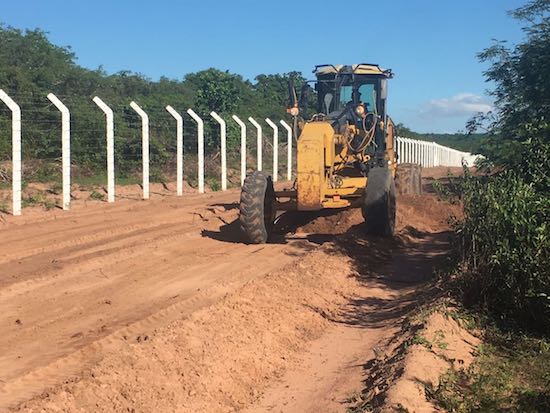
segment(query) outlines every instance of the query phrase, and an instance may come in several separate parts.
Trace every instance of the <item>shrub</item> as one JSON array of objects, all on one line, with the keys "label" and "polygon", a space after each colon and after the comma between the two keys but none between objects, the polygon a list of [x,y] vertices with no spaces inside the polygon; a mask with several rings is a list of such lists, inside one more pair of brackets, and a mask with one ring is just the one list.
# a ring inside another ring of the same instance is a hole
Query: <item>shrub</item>
[{"label": "shrub", "polygon": [[487,178],[466,177],[463,188],[464,220],[457,225],[458,240],[462,258],[462,271],[458,281],[466,303],[474,304],[482,307],[507,324],[512,323],[519,329],[550,333],[550,199],[545,193],[535,191],[533,184],[529,184],[511,172],[506,172],[497,177]]}]

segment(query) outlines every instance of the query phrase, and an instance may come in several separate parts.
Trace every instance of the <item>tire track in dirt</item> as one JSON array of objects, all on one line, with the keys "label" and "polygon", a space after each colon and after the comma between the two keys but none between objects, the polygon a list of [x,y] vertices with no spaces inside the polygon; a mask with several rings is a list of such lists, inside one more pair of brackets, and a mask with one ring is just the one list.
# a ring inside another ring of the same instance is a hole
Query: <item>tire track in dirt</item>
[{"label": "tire track in dirt", "polygon": [[[336,249],[335,231],[344,232],[362,222],[360,211],[325,217],[302,228],[297,235],[276,237],[277,243],[258,246],[239,244],[235,226],[237,192],[186,199],[160,199],[147,203],[122,203],[118,206],[105,205],[106,209],[76,210],[56,220],[42,220],[23,272],[14,268],[15,280],[9,285],[2,275],[0,281],[0,324],[0,329],[6,332],[0,339],[0,409],[53,412],[58,411],[236,411],[257,401],[267,386],[301,364],[299,354],[310,347],[312,341],[331,329],[342,307],[365,294],[384,299],[390,313],[394,296],[374,285],[358,286],[357,277],[389,257],[390,245],[373,243],[361,238],[351,238]],[[414,239],[441,229],[432,216],[443,214],[441,206],[420,196],[399,206],[401,237]],[[22,233],[34,238],[33,220],[29,218],[27,224],[15,225],[10,220],[2,229],[14,243],[5,243],[6,254],[18,255],[14,250],[24,245]],[[352,347],[330,343],[325,354],[333,358],[335,351],[352,351]],[[47,228],[56,229],[60,222],[67,231],[51,236]],[[330,359],[336,371],[349,358]],[[318,377],[325,390],[335,380]],[[378,335],[388,327],[379,319]],[[408,252],[415,258],[424,254],[412,249]],[[80,230],[70,230],[75,221],[81,226]],[[369,348],[377,336],[370,335]],[[331,378],[342,378],[341,370]]]},{"label": "tire track in dirt", "polygon": [[22,225],[6,225],[3,229],[6,236],[0,266],[0,329],[5,333],[0,338],[0,407],[10,406],[37,393],[97,360],[113,340],[161,325],[211,303],[247,281],[288,263],[315,247],[305,241],[259,246],[249,246],[234,242],[221,242],[201,235],[202,230],[218,230],[237,218],[236,206],[237,192],[202,199],[161,199],[138,207],[121,204],[118,208],[108,205],[108,211],[72,211],[58,220],[32,221]]},{"label": "tire track in dirt", "polygon": [[[136,210],[124,208],[120,211],[98,211],[93,215],[86,218],[97,221],[91,224],[83,225],[74,225],[80,219],[76,217],[68,219],[68,217],[55,221],[55,225],[39,223],[32,223],[18,227],[18,231],[6,231],[2,240],[12,248],[3,251],[0,256],[0,263],[13,259],[21,259],[38,253],[52,251],[62,251],[66,248],[73,246],[77,247],[88,242],[98,242],[118,237],[126,237],[133,231],[147,231],[159,226],[183,223],[191,227],[195,224],[201,224],[200,215],[187,209],[182,211],[180,207],[176,209],[165,205],[161,205],[162,210],[158,212],[158,204],[153,206],[147,206],[140,212],[142,217],[141,221],[134,216],[131,212]],[[9,237],[13,233],[27,233],[32,231],[33,237],[24,236],[17,238]],[[47,230],[51,227],[56,228],[63,228],[60,230]],[[154,220],[150,220],[150,216],[154,216]]]}]

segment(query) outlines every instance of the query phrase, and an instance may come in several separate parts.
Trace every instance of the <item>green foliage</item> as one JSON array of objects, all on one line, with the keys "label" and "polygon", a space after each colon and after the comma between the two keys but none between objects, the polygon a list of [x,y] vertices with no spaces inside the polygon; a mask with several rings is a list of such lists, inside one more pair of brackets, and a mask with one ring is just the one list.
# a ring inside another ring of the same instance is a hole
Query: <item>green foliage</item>
[{"label": "green foliage", "polygon": [[105,199],[105,195],[101,193],[96,191],[97,190],[92,190],[92,191],[89,196],[90,199],[95,200],[99,200],[101,201]]},{"label": "green foliage", "polygon": [[47,210],[53,209],[56,205],[55,202],[47,198],[44,194],[40,193],[34,193],[27,195],[22,198],[22,207],[35,206],[41,206]]},{"label": "green foliage", "polygon": [[501,334],[498,330],[490,330],[486,339],[487,343],[480,346],[476,361],[466,370],[450,370],[440,378],[439,386],[434,387],[428,385],[426,389],[427,396],[446,411],[459,413],[482,412],[494,412],[541,413],[550,411],[550,343],[543,339],[535,339],[518,336]]},{"label": "green foliage", "polygon": [[487,310],[498,319],[521,329],[550,333],[550,198],[536,191],[533,185],[526,183],[514,173],[508,172],[492,179],[466,177],[463,185],[464,220],[456,226],[460,242],[458,243],[463,261],[462,275],[459,279],[459,286],[467,303]]},{"label": "green foliage", "polygon": [[548,146],[550,142],[550,63],[550,0],[534,0],[511,13],[516,18],[528,22],[528,26],[524,28],[526,35],[526,41],[511,48],[504,42],[498,42],[478,55],[482,61],[490,62],[491,66],[485,73],[488,81],[494,82],[496,86],[492,92],[497,110],[488,128],[490,135],[481,148],[483,154],[496,164],[516,169],[520,175],[525,171],[525,178],[530,181],[533,172],[522,158],[538,155],[540,145],[547,146],[542,151],[543,156],[539,157],[539,168],[545,168],[548,175]]},{"label": "green foliage", "polygon": [[464,220],[457,228],[463,264],[463,274],[459,279],[461,289],[468,302],[483,308],[502,322],[520,329],[550,334],[550,126],[550,30],[550,0],[535,0],[512,13],[515,17],[529,20],[530,26],[525,29],[528,39],[511,50],[500,43],[483,52],[480,58],[494,62],[485,75],[496,84],[494,92],[497,110],[490,137],[484,143],[484,149],[489,161],[498,167],[497,174],[489,178],[475,178],[467,176],[463,186]]},{"label": "green foliage", "polygon": [[[23,159],[40,159],[57,173],[25,169],[25,179],[59,180],[61,150],[60,133],[60,115],[45,96],[50,92],[56,94],[71,110],[71,143],[72,161],[83,174],[93,175],[105,169],[106,162],[105,123],[104,115],[91,100],[93,96],[100,96],[115,112],[115,161],[117,174],[128,178],[141,169],[141,120],[129,106],[129,101],[134,100],[150,115],[150,152],[151,168],[157,175],[154,179],[162,181],[162,176],[175,162],[175,123],[164,107],[169,104],[182,113],[191,106],[205,121],[205,145],[207,154],[217,154],[220,146],[219,125],[212,120],[209,114],[213,109],[228,121],[228,150],[239,148],[240,140],[240,128],[229,118],[234,113],[246,119],[249,115],[261,120],[267,117],[290,120],[285,112],[287,96],[287,82],[290,76],[295,78],[298,86],[305,81],[299,73],[258,76],[254,84],[240,76],[212,68],[183,76],[180,81],[163,77],[155,82],[139,74],[125,71],[108,76],[102,69],[88,70],[77,65],[75,56],[69,48],[57,46],[50,43],[45,32],[38,29],[24,31],[0,25],[0,86],[22,107]],[[11,159],[10,111],[2,105],[0,109],[0,159]],[[186,116],[184,145],[186,153],[196,153],[196,124]]]},{"label": "green foliage", "polygon": [[216,178],[212,177],[210,177],[206,179],[206,183],[211,190],[213,191],[217,191],[221,190],[221,186],[219,182]]},{"label": "green foliage", "polygon": [[196,111],[206,115],[211,111],[222,113],[230,113],[236,110],[242,98],[241,95],[240,84],[244,83],[242,77],[212,68],[199,72],[186,75],[185,79],[196,92],[195,103]]},{"label": "green foliage", "polygon": [[448,202],[452,204],[456,204],[460,202],[462,198],[463,188],[463,177],[458,177],[453,175],[450,170],[447,172],[447,176],[446,180],[434,180],[432,183],[432,187],[434,191],[437,195],[439,199]]}]

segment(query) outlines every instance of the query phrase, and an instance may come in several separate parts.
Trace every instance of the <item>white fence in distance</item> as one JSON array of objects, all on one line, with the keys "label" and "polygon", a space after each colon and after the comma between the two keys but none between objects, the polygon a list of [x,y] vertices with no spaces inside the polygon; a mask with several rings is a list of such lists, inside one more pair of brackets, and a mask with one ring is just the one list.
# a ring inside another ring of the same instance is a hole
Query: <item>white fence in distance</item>
[{"label": "white fence in distance", "polygon": [[[460,151],[431,142],[411,139],[403,137],[396,137],[396,148],[398,155],[398,163],[418,163],[424,167],[473,165],[480,156]],[[0,88],[0,100],[4,102],[12,112],[12,215],[21,215],[21,108]],[[66,211],[70,206],[70,111],[56,96],[50,93],[47,97],[61,113],[61,126],[63,197],[62,206]],[[91,100],[104,112],[106,119],[107,169],[107,202],[115,202],[114,128],[114,115],[112,109],[97,96]],[[143,199],[149,199],[149,116],[137,103],[132,101],[129,106],[141,117],[142,142]],[[169,104],[166,109],[176,121],[176,163],[177,173],[176,192],[179,197],[183,194],[183,117]],[[198,192],[204,194],[204,120],[190,108],[186,113],[197,123],[198,181]],[[227,190],[227,174],[226,121],[215,112],[209,113],[220,126],[221,146],[221,190]],[[241,186],[246,178],[247,126],[238,116],[232,114],[232,119],[240,126],[241,134],[240,156],[241,170]],[[278,181],[279,144],[279,127],[270,119],[266,117],[265,122],[273,130],[273,180]],[[287,181],[292,179],[293,132],[291,126],[283,120],[278,121],[287,133]],[[262,125],[253,118],[248,116],[248,121],[255,127],[257,139],[257,170],[262,171],[262,146],[263,140]]]},{"label": "white fence in distance", "polygon": [[474,166],[475,162],[482,156],[472,154],[468,152],[459,151],[455,149],[440,145],[434,142],[418,140],[402,137],[397,137],[396,141],[397,145],[398,163],[415,163],[419,164],[423,167],[435,167],[439,166],[454,167],[460,167],[464,164],[468,166]]}]

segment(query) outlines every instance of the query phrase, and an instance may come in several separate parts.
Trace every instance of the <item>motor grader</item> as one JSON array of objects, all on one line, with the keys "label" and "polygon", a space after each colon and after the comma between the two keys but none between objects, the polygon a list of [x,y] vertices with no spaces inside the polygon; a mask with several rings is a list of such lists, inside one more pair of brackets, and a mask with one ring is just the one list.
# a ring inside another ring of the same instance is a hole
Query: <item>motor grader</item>
[{"label": "motor grader", "polygon": [[374,64],[356,64],[352,65],[319,65],[315,67],[317,103],[316,113],[307,120],[303,119],[307,99],[307,83],[303,88],[299,102],[293,85],[289,84],[290,102],[287,112],[293,116],[295,135],[297,139],[296,178],[291,188],[275,191],[271,177],[264,172],[256,171],[247,176],[243,185],[240,200],[240,226],[249,243],[266,243],[272,232],[278,211],[314,211],[361,207],[367,233],[387,237],[394,235],[396,211],[396,173],[408,188],[400,189],[404,192],[418,192],[420,185],[420,167],[412,165],[398,165],[397,161],[395,125],[387,113],[388,80],[393,77],[392,70],[385,70]]}]

